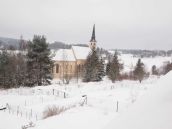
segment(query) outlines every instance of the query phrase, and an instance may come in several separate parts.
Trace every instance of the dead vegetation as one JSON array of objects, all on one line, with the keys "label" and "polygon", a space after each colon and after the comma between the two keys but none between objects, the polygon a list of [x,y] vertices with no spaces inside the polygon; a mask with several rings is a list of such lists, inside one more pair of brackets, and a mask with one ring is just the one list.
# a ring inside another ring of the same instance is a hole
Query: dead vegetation
[{"label": "dead vegetation", "polygon": [[52,106],[47,107],[43,113],[43,119],[45,119],[52,116],[58,115],[66,111],[67,110],[71,109],[72,108],[76,106],[74,105],[67,107],[58,107],[54,105]]}]

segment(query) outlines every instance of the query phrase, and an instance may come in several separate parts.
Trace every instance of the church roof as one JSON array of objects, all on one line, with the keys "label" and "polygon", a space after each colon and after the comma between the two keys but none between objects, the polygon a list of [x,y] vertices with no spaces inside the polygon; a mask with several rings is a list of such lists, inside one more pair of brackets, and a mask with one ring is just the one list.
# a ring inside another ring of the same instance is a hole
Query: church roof
[{"label": "church roof", "polygon": [[54,54],[53,60],[56,61],[71,61],[82,60],[86,60],[87,57],[91,50],[89,47],[74,46],[73,45],[71,49],[60,49],[57,51],[52,53],[54,53],[53,56]]},{"label": "church roof", "polygon": [[59,49],[59,50],[55,52],[55,56],[53,58],[54,61],[76,61],[75,57],[73,53],[72,49]]},{"label": "church roof", "polygon": [[72,48],[74,52],[76,59],[82,59],[82,60],[86,59],[91,50],[89,47],[73,46],[72,47]]}]

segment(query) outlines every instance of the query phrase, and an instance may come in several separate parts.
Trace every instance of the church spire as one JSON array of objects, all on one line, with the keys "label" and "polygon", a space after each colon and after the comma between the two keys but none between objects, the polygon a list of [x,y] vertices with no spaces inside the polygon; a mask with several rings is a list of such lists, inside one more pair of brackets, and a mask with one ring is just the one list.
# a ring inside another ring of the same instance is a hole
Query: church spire
[{"label": "church spire", "polygon": [[92,36],[90,42],[96,42],[95,31],[95,23],[93,27]]},{"label": "church spire", "polygon": [[96,41],[97,43],[95,36],[95,23],[93,27],[92,35],[89,46],[91,49],[95,49],[96,47]]}]

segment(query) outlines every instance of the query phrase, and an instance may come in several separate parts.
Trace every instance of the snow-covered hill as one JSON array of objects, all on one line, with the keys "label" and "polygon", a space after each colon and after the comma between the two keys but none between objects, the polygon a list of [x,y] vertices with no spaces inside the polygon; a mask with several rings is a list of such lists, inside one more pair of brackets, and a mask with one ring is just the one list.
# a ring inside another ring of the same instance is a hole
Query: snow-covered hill
[{"label": "snow-covered hill", "polygon": [[[157,68],[159,68],[165,64],[163,63],[170,62],[172,61],[172,57],[168,57],[156,56],[157,57],[152,57],[148,58],[144,57],[145,58],[141,58],[142,62],[146,65],[145,66],[147,72],[151,72],[151,69],[153,65],[156,65]],[[136,64],[139,58],[137,57],[132,56],[134,55],[128,54],[121,54],[119,57],[119,58],[121,62],[122,63],[124,64],[124,68],[123,72],[128,72],[134,69],[134,67]]]},{"label": "snow-covered hill", "polygon": [[18,48],[19,44],[19,39],[16,39],[4,37],[0,37],[0,48],[3,48],[11,45],[17,48]]},{"label": "snow-covered hill", "polygon": [[155,84],[153,84],[157,86],[151,89],[135,103],[125,112],[120,116],[113,119],[108,126],[107,126],[103,129],[113,129],[117,128],[118,129],[172,129],[172,82],[172,71],[165,76],[163,77]]}]

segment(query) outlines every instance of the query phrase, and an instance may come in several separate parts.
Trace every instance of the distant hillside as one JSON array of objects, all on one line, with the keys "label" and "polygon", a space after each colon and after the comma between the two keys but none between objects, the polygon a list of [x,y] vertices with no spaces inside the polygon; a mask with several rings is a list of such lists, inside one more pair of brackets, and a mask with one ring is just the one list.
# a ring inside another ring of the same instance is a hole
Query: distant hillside
[{"label": "distant hillside", "polygon": [[16,48],[16,50],[19,46],[19,39],[8,38],[4,37],[0,37],[0,48],[9,48],[7,47],[12,46]]},{"label": "distant hillside", "polygon": [[[18,49],[19,48],[19,44],[20,40],[18,39],[9,38],[5,37],[0,37],[0,49],[6,48],[7,49],[11,48],[12,46],[14,49]],[[63,42],[55,41],[54,43],[50,43],[49,46],[50,49],[56,49],[54,50],[63,49],[70,49],[72,45],[79,46],[89,46],[86,44],[67,44]]]},{"label": "distant hillside", "polygon": [[56,41],[53,43],[49,44],[49,48],[52,49],[56,50],[61,49],[70,49],[72,45],[73,46],[82,46],[86,47],[89,45],[85,44],[67,44],[63,42]]},{"label": "distant hillside", "polygon": [[69,45],[63,42],[55,41],[54,43],[50,43],[49,46],[50,49],[58,50],[59,49],[66,48],[64,49],[68,49],[72,46],[70,45]]},{"label": "distant hillside", "polygon": [[[142,50],[132,49],[134,50],[130,49],[116,49],[119,51],[124,54],[131,54],[135,56],[142,57],[147,57],[164,56],[172,56],[172,50],[164,51],[166,50]],[[0,49],[6,48],[7,49],[18,49],[19,47],[19,41],[20,43],[19,39],[16,39],[4,37],[0,37]],[[55,41],[54,43],[50,43],[49,46],[50,49],[58,50],[59,49],[70,49],[72,45],[77,46],[81,46],[88,47],[88,45],[86,44],[68,44],[63,42]],[[105,49],[103,53],[103,50],[101,50],[101,53],[107,54],[106,50]],[[115,49],[111,49],[111,51],[115,51]]]},{"label": "distant hillside", "polygon": [[[134,50],[130,49],[117,49],[117,51],[119,51],[124,54],[131,54],[135,56],[142,57],[148,57],[163,56],[172,56],[172,50],[164,51],[166,50],[144,50],[132,49]],[[113,48],[111,51],[115,51]]]}]

